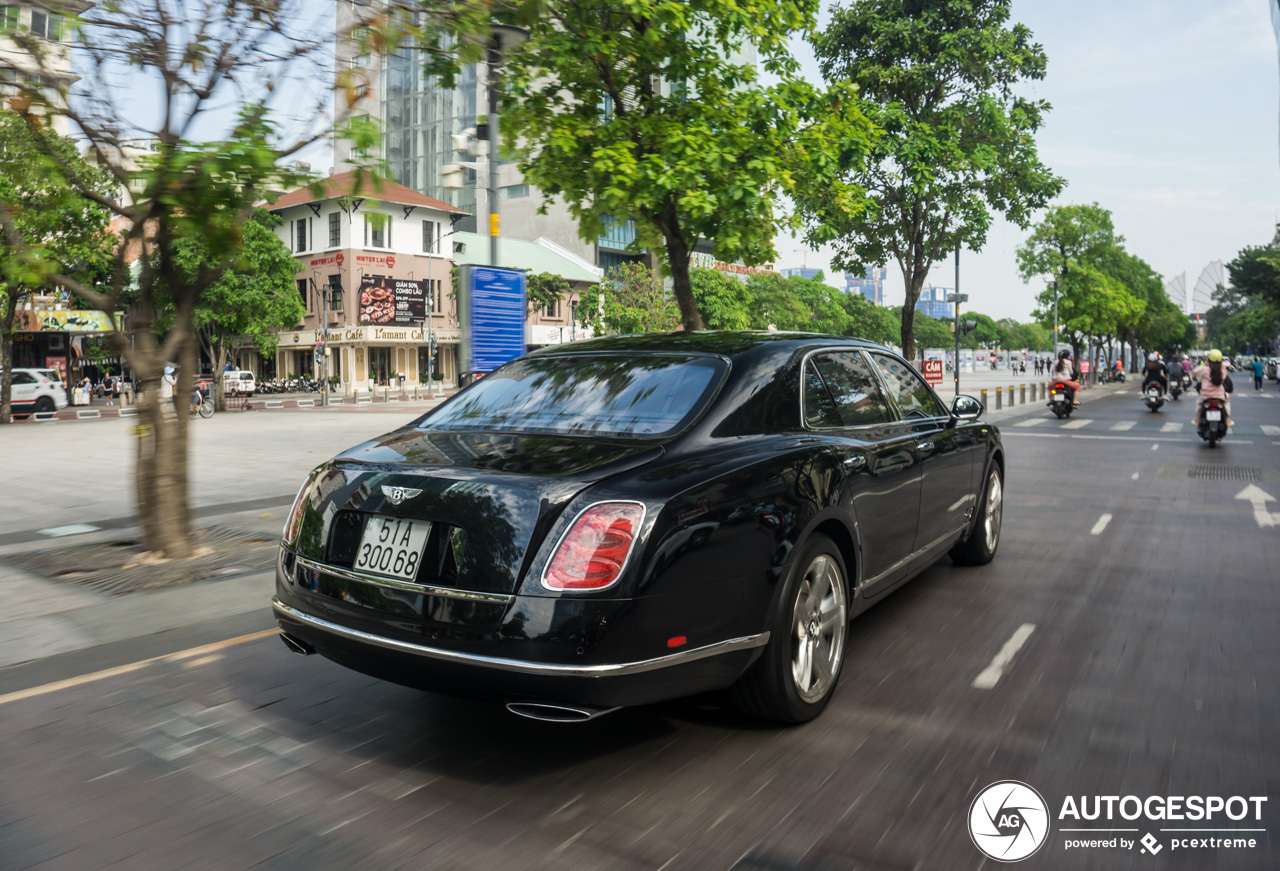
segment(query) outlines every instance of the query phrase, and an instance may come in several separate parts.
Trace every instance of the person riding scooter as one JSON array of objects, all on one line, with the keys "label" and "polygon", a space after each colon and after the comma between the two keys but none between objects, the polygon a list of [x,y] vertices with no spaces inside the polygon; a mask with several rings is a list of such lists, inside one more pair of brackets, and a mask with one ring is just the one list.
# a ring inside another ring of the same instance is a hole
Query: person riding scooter
[{"label": "person riding scooter", "polygon": [[1081,405],[1079,400],[1081,389],[1080,383],[1073,379],[1074,369],[1071,352],[1067,350],[1061,350],[1051,372],[1052,379],[1063,383],[1072,391],[1073,409]]},{"label": "person riding scooter", "polygon": [[1161,385],[1162,393],[1167,394],[1169,385],[1167,369],[1156,353],[1152,352],[1148,355],[1148,359],[1144,369],[1144,379],[1142,385],[1142,394],[1145,395],[1150,384],[1155,382]]},{"label": "person riding scooter", "polygon": [[1232,426],[1230,397],[1229,396],[1230,380],[1224,370],[1222,351],[1213,348],[1208,355],[1208,365],[1197,366],[1191,374],[1199,381],[1197,388],[1199,392],[1193,423],[1198,427],[1205,399],[1213,398],[1221,400],[1225,406],[1227,427]]}]

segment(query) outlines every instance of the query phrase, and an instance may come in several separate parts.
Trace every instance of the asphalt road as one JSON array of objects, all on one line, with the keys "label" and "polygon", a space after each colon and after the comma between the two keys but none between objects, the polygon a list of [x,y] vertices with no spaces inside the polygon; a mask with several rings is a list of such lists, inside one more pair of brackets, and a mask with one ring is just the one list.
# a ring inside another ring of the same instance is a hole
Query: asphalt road
[{"label": "asphalt road", "polygon": [[[1280,819],[1280,502],[1250,502],[1250,488],[1280,497],[1280,398],[1271,382],[1266,397],[1237,393],[1234,436],[1211,451],[1190,431],[1191,401],[1150,415],[1131,392],[1091,397],[1068,424],[1041,413],[1002,425],[1008,452],[1004,530],[999,556],[990,567],[961,570],[945,559],[854,623],[839,694],[819,721],[784,730],[745,721],[716,696],[620,712],[587,724],[555,727],[515,718],[495,707],[403,689],[286,651],[262,614],[233,618],[194,634],[186,652],[148,660],[179,645],[136,641],[130,665],[102,675],[91,651],[25,667],[29,689],[0,696],[0,869],[391,869],[962,869],[999,866],[979,853],[968,832],[969,805],[987,784],[1014,778],[1038,789],[1054,818],[1051,835],[1022,868],[1259,869],[1280,867],[1280,848],[1269,831]],[[1260,821],[1071,823],[1056,819],[1064,798],[1094,796],[1267,796]],[[1174,848],[1168,828],[1214,828],[1256,839],[1254,848]],[[1068,838],[1139,838],[1151,833],[1160,847],[1066,849]],[[328,442],[349,434],[346,416],[339,432],[309,433],[297,442]],[[1060,830],[1071,827],[1124,826],[1129,832],[1081,835]],[[29,680],[41,670],[64,683],[51,688]]]}]

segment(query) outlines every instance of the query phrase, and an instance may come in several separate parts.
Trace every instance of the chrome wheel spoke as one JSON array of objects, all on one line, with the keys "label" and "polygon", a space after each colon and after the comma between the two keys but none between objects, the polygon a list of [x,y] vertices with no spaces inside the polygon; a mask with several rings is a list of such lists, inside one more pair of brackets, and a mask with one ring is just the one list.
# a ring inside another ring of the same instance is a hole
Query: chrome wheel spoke
[{"label": "chrome wheel spoke", "polygon": [[791,667],[795,689],[803,701],[813,703],[820,701],[831,689],[843,655],[844,639],[847,628],[847,610],[845,602],[845,580],[837,562],[827,554],[819,554],[807,566],[795,595],[792,617],[794,632]]},{"label": "chrome wheel spoke", "polygon": [[820,557],[811,567],[807,575],[810,585],[805,607],[810,612],[817,610],[820,604],[827,595],[831,585],[830,574],[830,561],[825,557]]}]

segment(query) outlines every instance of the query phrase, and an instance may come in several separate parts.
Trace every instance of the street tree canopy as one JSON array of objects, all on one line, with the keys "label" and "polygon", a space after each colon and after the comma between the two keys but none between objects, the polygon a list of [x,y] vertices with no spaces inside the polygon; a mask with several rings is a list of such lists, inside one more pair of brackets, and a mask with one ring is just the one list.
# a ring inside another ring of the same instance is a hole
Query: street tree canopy
[{"label": "street tree canopy", "polygon": [[60,285],[52,276],[60,273],[72,275],[89,286],[104,278],[116,242],[108,230],[110,215],[106,207],[82,195],[62,173],[64,168],[78,182],[99,196],[107,196],[114,190],[109,174],[82,161],[72,140],[57,136],[41,118],[0,109],[0,317],[0,423],[11,423],[11,393],[13,362],[13,337],[19,305],[32,293],[56,291]]},{"label": "street tree canopy", "polygon": [[1236,353],[1248,351],[1271,355],[1280,330],[1280,233],[1271,245],[1245,247],[1227,266],[1231,285],[1215,294],[1215,305],[1207,312],[1208,338],[1225,351]]},{"label": "street tree canopy", "polygon": [[810,243],[834,245],[836,267],[859,272],[894,260],[901,270],[907,293],[901,312],[901,344],[908,358],[915,355],[914,308],[933,264],[961,246],[979,251],[985,242],[993,210],[1021,228],[1062,189],[1063,182],[1040,162],[1034,138],[1050,105],[1020,95],[1023,83],[1044,78],[1047,56],[1025,25],[1009,23],[1011,0],[862,0],[834,9],[829,25],[810,39],[826,81],[856,85],[867,116],[885,132],[873,142],[867,166],[847,166],[842,177],[847,184],[865,187],[870,203],[866,209],[846,210],[819,185],[806,185],[796,192],[796,201],[808,221]]},{"label": "street tree canopy", "polygon": [[[797,217],[777,211],[778,198],[794,194],[798,186],[821,187],[841,213],[857,212],[861,192],[856,183],[835,177],[837,166],[858,166],[870,143],[873,128],[859,110],[851,89],[840,83],[823,91],[803,81],[789,52],[789,34],[812,26],[819,0],[747,0],[729,4],[708,0],[546,0],[545,13],[532,24],[530,41],[508,59],[502,107],[503,141],[517,153],[523,177],[550,198],[563,197],[586,239],[594,239],[613,222],[635,219],[638,247],[655,251],[671,280],[684,329],[704,327],[690,279],[691,257],[699,240],[710,240],[719,259],[753,264],[773,260],[775,232],[798,224]],[[776,84],[762,84],[754,66],[737,53],[752,50]]]}]

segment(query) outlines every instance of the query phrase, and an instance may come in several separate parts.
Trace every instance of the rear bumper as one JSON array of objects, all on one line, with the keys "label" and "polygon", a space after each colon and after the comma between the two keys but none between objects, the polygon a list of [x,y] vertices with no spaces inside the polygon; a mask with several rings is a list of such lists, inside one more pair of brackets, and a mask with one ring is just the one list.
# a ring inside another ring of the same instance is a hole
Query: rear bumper
[{"label": "rear bumper", "polygon": [[737,637],[653,658],[615,662],[571,663],[505,657],[412,642],[348,626],[312,614],[273,597],[273,612],[282,632],[304,642],[330,660],[363,673],[400,684],[455,695],[506,698],[532,698],[611,707],[645,704],[726,687],[743,674],[758,650],[768,642],[769,632]]}]

